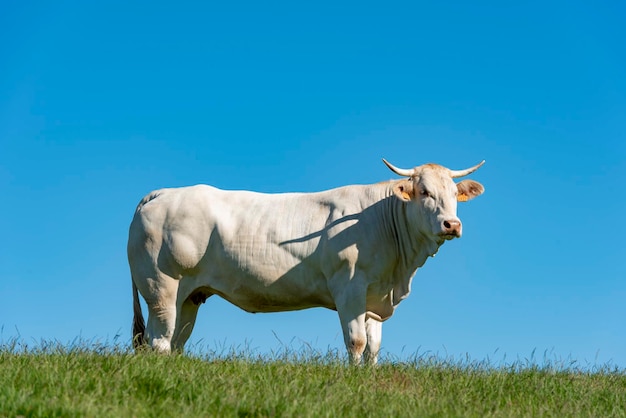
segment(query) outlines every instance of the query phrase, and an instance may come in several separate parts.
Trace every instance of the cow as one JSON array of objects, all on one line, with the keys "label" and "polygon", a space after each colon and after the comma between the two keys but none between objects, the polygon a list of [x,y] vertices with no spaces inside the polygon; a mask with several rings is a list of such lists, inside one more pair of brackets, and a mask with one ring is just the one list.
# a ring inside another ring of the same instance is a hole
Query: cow
[{"label": "cow", "polygon": [[[468,179],[455,183],[453,179],[469,175],[483,165],[484,161],[466,170],[452,170],[436,164],[426,164],[410,169],[401,169],[382,159],[401,179],[366,185],[351,185],[314,193],[287,193],[267,194],[248,191],[226,191],[207,185],[162,189],[151,192],[140,201],[130,226],[127,251],[132,281],[134,315],[133,326],[133,346],[138,350],[144,345],[160,352],[182,351],[193,329],[199,307],[209,296],[218,295],[247,312],[277,312],[323,307],[337,311],[350,361],[355,364],[376,364],[381,343],[382,322],[391,317],[399,303],[409,295],[413,275],[433,255],[445,241],[462,236],[462,225],[456,213],[458,201],[464,202],[482,194],[485,188],[479,183]],[[144,323],[138,292],[144,297],[148,310],[148,322]]]}]

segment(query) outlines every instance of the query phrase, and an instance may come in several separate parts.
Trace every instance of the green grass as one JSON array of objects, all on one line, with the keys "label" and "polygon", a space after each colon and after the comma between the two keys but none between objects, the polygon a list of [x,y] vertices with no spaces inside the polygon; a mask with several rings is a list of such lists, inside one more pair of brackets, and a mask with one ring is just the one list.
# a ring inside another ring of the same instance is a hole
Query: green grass
[{"label": "green grass", "polygon": [[626,417],[626,371],[607,366],[586,370],[548,364],[540,366],[525,362],[496,367],[468,360],[454,361],[428,356],[418,356],[410,362],[383,361],[379,367],[349,367],[337,353],[286,352],[267,357],[243,352],[212,353],[203,356],[161,355],[150,353],[134,354],[124,347],[82,343],[69,346],[42,343],[33,348],[17,343],[0,345],[0,416],[116,416],[186,416],[280,417],[285,416],[369,416],[398,417],[436,416],[498,417],[502,416],[527,417],[547,416]]}]

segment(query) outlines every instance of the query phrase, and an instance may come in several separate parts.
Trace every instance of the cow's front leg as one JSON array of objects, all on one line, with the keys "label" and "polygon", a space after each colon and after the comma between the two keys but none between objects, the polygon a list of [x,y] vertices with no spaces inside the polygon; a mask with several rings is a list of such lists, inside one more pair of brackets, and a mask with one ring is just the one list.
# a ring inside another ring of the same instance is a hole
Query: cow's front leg
[{"label": "cow's front leg", "polygon": [[334,292],[336,305],[343,332],[344,340],[350,359],[351,363],[357,365],[361,363],[362,356],[367,344],[366,321],[366,296],[367,286],[364,281],[357,277],[354,277]]},{"label": "cow's front leg", "polygon": [[382,337],[382,322],[379,321],[372,318],[367,318],[366,322],[365,322],[367,338],[367,345],[364,354],[364,359],[366,364],[373,365],[377,364],[378,356],[380,348]]},{"label": "cow's front leg", "polygon": [[339,315],[343,331],[344,341],[347,349],[351,364],[358,365],[361,363],[362,358],[367,342],[365,326],[365,314],[357,314],[353,312],[341,311],[340,310]]}]

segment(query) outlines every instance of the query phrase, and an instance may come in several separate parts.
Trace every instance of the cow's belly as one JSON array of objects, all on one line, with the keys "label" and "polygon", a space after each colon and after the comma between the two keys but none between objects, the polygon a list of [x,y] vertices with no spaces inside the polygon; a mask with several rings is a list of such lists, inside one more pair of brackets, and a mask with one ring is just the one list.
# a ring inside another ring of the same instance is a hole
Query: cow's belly
[{"label": "cow's belly", "polygon": [[319,272],[307,270],[304,265],[299,265],[285,271],[280,271],[276,269],[268,269],[264,272],[259,269],[243,269],[238,266],[224,266],[218,271],[207,271],[199,277],[198,285],[208,288],[211,292],[220,296],[237,306],[249,312],[275,312],[297,310],[315,307],[323,307],[334,309],[335,305],[327,286],[326,278]]},{"label": "cow's belly", "polygon": [[254,313],[263,312],[279,312],[299,310],[316,307],[325,307],[331,309],[335,309],[334,303],[328,295],[316,293],[300,294],[295,293],[285,294],[281,292],[269,291],[266,289],[261,290],[248,287],[241,287],[230,293],[217,292],[220,296],[242,309],[246,311]]}]

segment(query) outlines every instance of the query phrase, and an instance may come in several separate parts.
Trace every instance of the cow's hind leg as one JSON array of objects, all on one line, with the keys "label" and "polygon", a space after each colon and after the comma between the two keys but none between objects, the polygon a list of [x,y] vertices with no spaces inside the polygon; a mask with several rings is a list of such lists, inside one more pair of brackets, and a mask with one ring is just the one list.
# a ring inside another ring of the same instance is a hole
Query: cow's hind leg
[{"label": "cow's hind leg", "polygon": [[167,353],[171,353],[171,343],[175,328],[176,318],[176,305],[175,300],[162,301],[154,306],[148,306],[149,314],[146,329],[146,340],[150,346],[158,352]]},{"label": "cow's hind leg", "polygon": [[144,339],[148,346],[159,352],[166,353],[171,353],[171,344],[175,329],[177,313],[177,308],[176,304],[178,281],[164,274],[159,271],[155,271],[146,279],[137,282],[137,286],[140,292],[145,298],[148,309],[148,318],[145,330]]},{"label": "cow's hind leg", "polygon": [[[182,352],[185,344],[189,338],[193,330],[200,305],[206,301],[206,300],[211,294],[208,292],[198,289],[189,296],[185,298],[183,302],[179,302],[178,313],[174,335],[172,341],[172,349],[177,351]],[[181,299],[179,294],[179,300]]]}]

